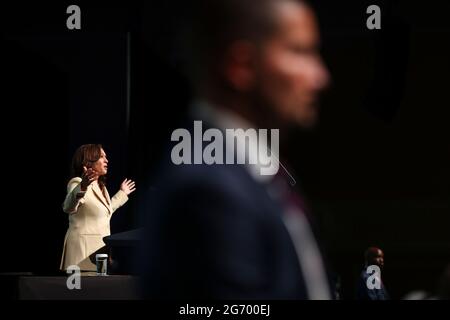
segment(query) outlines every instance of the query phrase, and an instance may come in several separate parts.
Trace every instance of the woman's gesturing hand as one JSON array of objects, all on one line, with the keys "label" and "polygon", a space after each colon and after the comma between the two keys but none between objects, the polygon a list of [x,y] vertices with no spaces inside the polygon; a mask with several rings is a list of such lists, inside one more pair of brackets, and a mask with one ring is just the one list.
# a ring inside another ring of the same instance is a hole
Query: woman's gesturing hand
[{"label": "woman's gesturing hand", "polygon": [[136,190],[135,186],[135,182],[131,180],[125,179],[122,183],[120,189],[121,190],[127,195],[128,195]]},{"label": "woman's gesturing hand", "polygon": [[82,167],[84,168],[84,172],[82,176],[81,186],[81,190],[84,191],[86,191],[88,186],[94,181],[97,179],[98,179],[98,174],[94,169],[90,168]]}]

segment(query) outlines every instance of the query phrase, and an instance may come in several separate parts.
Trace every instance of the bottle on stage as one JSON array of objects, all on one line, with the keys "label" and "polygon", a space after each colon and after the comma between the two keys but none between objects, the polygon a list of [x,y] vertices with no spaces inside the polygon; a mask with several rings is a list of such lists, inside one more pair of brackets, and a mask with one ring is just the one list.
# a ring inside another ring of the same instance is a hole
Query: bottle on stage
[{"label": "bottle on stage", "polygon": [[106,254],[96,254],[96,267],[97,275],[100,276],[106,276],[107,274],[107,269],[108,255]]}]

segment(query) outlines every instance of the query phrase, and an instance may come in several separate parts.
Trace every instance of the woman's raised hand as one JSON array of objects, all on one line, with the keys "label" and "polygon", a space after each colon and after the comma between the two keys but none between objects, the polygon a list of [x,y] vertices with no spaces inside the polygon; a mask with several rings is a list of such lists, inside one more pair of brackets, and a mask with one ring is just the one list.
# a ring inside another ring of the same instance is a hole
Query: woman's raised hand
[{"label": "woman's raised hand", "polygon": [[82,177],[81,185],[81,189],[82,191],[86,191],[88,186],[94,181],[98,179],[98,174],[95,170],[91,168],[86,168],[84,165],[84,171]]},{"label": "woman's raised hand", "polygon": [[121,190],[127,195],[128,195],[136,190],[135,186],[135,182],[131,180],[125,179],[122,183],[120,189]]}]

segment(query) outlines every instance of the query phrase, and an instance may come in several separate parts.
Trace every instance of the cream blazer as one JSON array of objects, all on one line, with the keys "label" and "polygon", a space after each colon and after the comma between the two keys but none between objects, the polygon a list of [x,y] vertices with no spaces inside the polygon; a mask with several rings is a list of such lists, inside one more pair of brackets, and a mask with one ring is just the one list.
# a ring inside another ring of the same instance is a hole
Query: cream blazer
[{"label": "cream blazer", "polygon": [[68,182],[67,189],[67,195],[63,204],[63,211],[68,214],[69,222],[69,227],[66,233],[65,237],[60,269],[65,270],[71,265],[78,265],[82,271],[96,271],[95,264],[91,261],[89,256],[105,245],[103,241],[103,237],[110,235],[110,221],[112,213],[124,204],[128,200],[128,196],[120,189],[111,199],[105,187],[105,194],[104,196],[96,180],[90,184],[85,192],[81,191],[80,183],[82,179],[79,177],[74,177]]}]

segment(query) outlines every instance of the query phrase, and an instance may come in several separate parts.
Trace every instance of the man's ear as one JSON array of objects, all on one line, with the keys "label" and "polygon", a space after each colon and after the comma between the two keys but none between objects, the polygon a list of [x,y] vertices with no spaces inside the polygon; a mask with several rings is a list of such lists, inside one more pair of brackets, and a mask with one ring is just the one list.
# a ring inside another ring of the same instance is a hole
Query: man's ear
[{"label": "man's ear", "polygon": [[253,87],[255,76],[254,64],[255,52],[254,45],[247,41],[237,41],[230,46],[225,56],[224,67],[224,74],[227,81],[235,90],[243,92],[247,91]]}]

